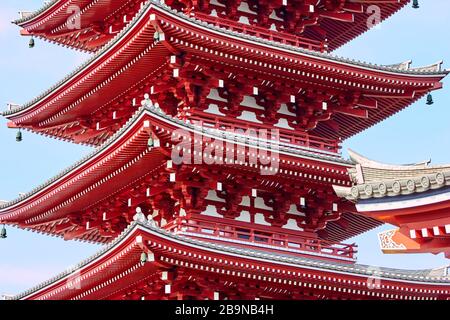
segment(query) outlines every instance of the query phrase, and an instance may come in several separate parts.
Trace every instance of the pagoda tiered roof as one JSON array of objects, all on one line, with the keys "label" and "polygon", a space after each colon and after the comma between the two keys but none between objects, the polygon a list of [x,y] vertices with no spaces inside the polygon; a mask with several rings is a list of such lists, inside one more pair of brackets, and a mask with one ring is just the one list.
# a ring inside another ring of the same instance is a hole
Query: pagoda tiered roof
[{"label": "pagoda tiered roof", "polygon": [[[341,58],[227,30],[175,11],[164,5],[148,2],[134,20],[105,47],[71,74],[42,94],[28,103],[3,113],[10,121],[10,127],[20,127],[63,139],[95,145],[101,144],[134,113],[132,100],[150,92],[153,83],[159,81],[173,71],[172,57],[181,54],[191,57],[190,64],[204,67],[204,77],[210,77],[210,84],[224,80],[227,75],[245,72],[248,77],[256,78],[253,85],[272,84],[267,86],[295,96],[305,85],[313,87],[312,91],[323,92],[329,99],[349,92],[353,94],[354,104],[347,108],[340,108],[318,117],[317,124],[310,126],[309,134],[331,139],[345,139],[383,120],[414,102],[432,90],[441,89],[441,81],[449,72],[441,69],[441,62],[423,68],[412,68],[409,62],[388,66],[380,66]],[[221,76],[219,70],[213,70],[215,65],[227,64],[229,69]],[[161,41],[154,41],[154,31],[164,34]],[[290,103],[289,94],[284,98],[286,103]],[[104,126],[100,123],[106,117],[112,117],[106,120]],[[114,117],[113,112],[118,110],[119,117]],[[285,87],[278,88],[282,82]],[[130,89],[129,81],[134,84]]]},{"label": "pagoda tiered roof", "polygon": [[[380,10],[380,23],[388,18],[406,5],[410,0],[388,1],[369,0],[356,3],[350,0],[333,3],[325,1],[309,1],[305,3],[261,0],[253,1],[208,1],[196,2],[181,0],[164,1],[175,9],[195,15],[204,20],[225,25],[236,30],[243,30],[248,29],[252,33],[272,29],[274,25],[276,31],[271,31],[274,38],[279,38],[283,41],[292,41],[292,36],[297,35],[297,43],[319,43],[319,50],[334,50],[368,30],[373,24],[368,23],[374,13],[371,6],[376,5]],[[149,1],[135,0],[124,1],[98,0],[54,0],[48,2],[40,9],[34,12],[21,12],[21,18],[13,22],[23,28],[22,34],[36,36],[66,46],[88,51],[96,51],[124,27],[144,4]],[[73,17],[80,18],[80,29],[71,27],[70,22]]]},{"label": "pagoda tiered roof", "polygon": [[[215,291],[224,297],[246,299],[262,297],[272,298],[318,296],[335,296],[340,298],[363,299],[435,300],[450,298],[450,280],[446,268],[430,270],[404,270],[355,264],[350,265],[307,258],[301,258],[285,253],[276,253],[260,249],[252,249],[189,238],[157,227],[152,221],[137,221],[132,223],[113,241],[96,254],[68,270],[39,285],[11,298],[23,300],[51,300],[64,299],[68,300],[99,299],[172,299],[177,293],[204,299]],[[192,291],[192,287],[187,291],[182,290],[186,277],[201,287]],[[140,259],[142,251],[148,256],[148,261],[143,263]],[[258,281],[260,290],[253,290],[253,281]],[[221,280],[210,280],[219,276]],[[223,281],[228,284],[223,288]]]},{"label": "pagoda tiered roof", "polygon": [[49,235],[107,245],[95,255],[55,277],[15,297],[20,300],[85,299],[355,299],[450,300],[450,269],[404,270],[356,264],[356,245],[342,242],[388,222],[399,228],[379,233],[381,249],[387,253],[443,253],[450,258],[450,166],[430,166],[430,161],[405,165],[389,165],[370,160],[350,150],[350,160],[342,158],[340,142],[388,118],[428,94],[428,104],[432,104],[431,91],[443,88],[442,80],[450,71],[442,69],[442,61],[423,67],[413,67],[411,60],[389,65],[377,65],[338,57],[329,53],[384,20],[408,4],[409,0],[384,1],[322,0],[164,0],[52,0],[35,12],[22,12],[18,21],[22,35],[36,37],[93,54],[86,62],[42,94],[24,105],[11,104],[9,109],[1,114],[9,120],[8,127],[97,147],[93,152],[36,188],[14,200],[0,203],[0,223]]},{"label": "pagoda tiered roof", "polygon": [[[178,129],[183,129],[189,132],[208,135],[213,138],[234,143],[243,139],[234,134],[196,126],[168,115],[154,107],[142,107],[127,124],[103,145],[92,153],[47,182],[19,198],[0,206],[0,222],[11,224],[36,231],[72,239],[76,238],[96,242],[107,242],[123,228],[123,223],[116,223],[116,228],[108,233],[103,233],[96,227],[110,219],[105,217],[117,218],[123,215],[127,216],[133,209],[127,204],[128,198],[138,202],[147,200],[145,188],[149,187],[153,191],[152,181],[145,181],[157,172],[166,172],[165,166],[170,157],[170,151],[164,148],[171,148],[171,132]],[[285,179],[299,178],[303,181],[302,186],[306,182],[316,184],[322,188],[334,184],[350,186],[346,170],[351,167],[352,163],[338,156],[313,149],[307,149],[281,142],[278,151],[280,155],[280,170],[274,178],[279,183]],[[381,225],[378,220],[352,214],[354,208],[342,208],[341,220],[335,218],[328,222],[321,234],[324,239],[339,242]],[[150,126],[154,130],[161,142],[162,148],[147,148]],[[111,211],[97,221],[88,219],[93,207],[101,213]],[[254,170],[259,175],[258,167],[249,168],[247,164],[236,164],[238,172],[243,165],[248,170]],[[168,185],[161,185],[153,190],[168,189]],[[136,195],[141,188],[144,184],[144,195]],[[263,177],[257,178],[269,181],[271,177]],[[248,147],[253,145],[248,141]]]}]

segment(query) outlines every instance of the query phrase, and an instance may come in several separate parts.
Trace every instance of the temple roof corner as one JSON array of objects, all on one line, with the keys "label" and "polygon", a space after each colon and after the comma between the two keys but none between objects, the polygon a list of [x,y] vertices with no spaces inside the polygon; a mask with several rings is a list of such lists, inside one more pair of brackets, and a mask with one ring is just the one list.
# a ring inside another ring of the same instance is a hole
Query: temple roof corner
[{"label": "temple roof corner", "polygon": [[337,196],[341,198],[347,198],[350,193],[351,189],[350,187],[345,187],[341,186],[333,185],[333,189]]}]

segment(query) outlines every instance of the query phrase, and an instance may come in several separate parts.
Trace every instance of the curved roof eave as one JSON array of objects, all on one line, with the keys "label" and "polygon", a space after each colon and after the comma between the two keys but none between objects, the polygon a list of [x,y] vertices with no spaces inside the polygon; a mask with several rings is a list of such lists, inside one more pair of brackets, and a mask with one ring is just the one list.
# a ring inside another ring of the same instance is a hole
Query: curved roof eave
[{"label": "curved roof eave", "polygon": [[13,20],[12,23],[21,26],[32,21],[37,18],[41,15],[46,13],[46,11],[52,8],[57,5],[57,3],[65,0],[52,0],[50,1],[44,2],[43,6],[37,10],[31,13],[27,16],[19,19]]},{"label": "curved roof eave", "polygon": [[[17,199],[5,203],[0,205],[0,214],[6,209],[20,204],[36,194],[45,190],[81,166],[97,156],[101,154],[116,142],[146,114],[151,114],[156,117],[164,120],[169,123],[186,129],[192,131],[198,131],[198,127],[167,115],[158,109],[144,105],[128,121],[124,126],[113,135],[103,144],[92,152],[71,166],[67,168],[57,175]],[[347,167],[352,167],[353,164],[337,155],[336,156],[325,154],[311,150],[297,149],[293,145],[292,147],[280,145],[278,152],[281,154],[291,155],[310,160],[318,160],[323,162],[341,165]],[[235,136],[229,138],[229,133],[220,133],[207,128],[203,128],[202,134],[209,135],[221,139],[229,141],[235,141]]]},{"label": "curved roof eave", "polygon": [[[164,13],[169,14],[178,19],[181,19],[190,24],[217,33],[230,35],[238,39],[277,48],[285,52],[302,56],[323,60],[353,67],[361,68],[373,71],[402,76],[435,77],[444,78],[450,71],[448,70],[440,70],[441,61],[433,65],[420,68],[410,68],[405,70],[400,64],[389,66],[385,66],[377,65],[340,57],[334,55],[329,53],[323,53],[283,44],[277,42],[239,33],[215,26],[200,20],[190,17],[167,6],[153,1],[148,1],[147,3],[129,24],[104,47],[92,57],[60,81],[29,102],[15,109],[4,111],[1,114],[9,119],[14,116],[18,115],[36,106],[39,102],[47,97],[54,91],[62,88],[64,84],[87,69],[93,63],[102,57],[122,39],[152,7]],[[430,71],[432,66],[436,66],[436,71]]]},{"label": "curved roof eave", "polygon": [[18,198],[6,203],[0,204],[0,214],[7,208],[17,205],[34,195],[44,190],[48,187],[59,181],[77,168],[81,166],[102,153],[117,141],[120,137],[126,133],[139,118],[143,115],[142,108],[141,108],[130,118],[124,126],[113,135],[104,143],[99,147],[85,156],[81,159],[65,169],[55,176]]},{"label": "curved roof eave", "polygon": [[387,170],[412,170],[417,169],[432,168],[428,165],[431,163],[431,160],[427,160],[422,162],[413,164],[395,165],[387,164],[375,161],[368,158],[356,152],[351,149],[347,149],[351,160],[355,162],[356,164],[360,164],[362,167],[366,167]]},{"label": "curved roof eave", "polygon": [[196,246],[203,249],[223,252],[223,253],[242,256],[247,258],[262,259],[275,263],[287,264],[310,269],[340,273],[350,275],[368,277],[378,277],[387,280],[399,281],[401,282],[437,285],[450,285],[450,279],[442,273],[442,276],[430,276],[436,269],[412,270],[406,270],[387,268],[377,268],[374,275],[374,267],[363,265],[351,265],[335,263],[316,259],[297,257],[270,252],[248,249],[243,249],[227,245],[207,242],[203,240],[194,239],[181,235],[177,235],[148,223],[138,222],[132,222],[118,237],[94,255],[86,259],[75,266],[40,284],[24,292],[13,297],[12,299],[23,299],[39,292],[57,282],[69,277],[72,273],[77,272],[102,259],[123,243],[137,231],[145,232],[166,238],[183,244]]},{"label": "curved roof eave", "polygon": [[139,14],[137,14],[129,24],[111,40],[111,41],[95,54],[58,82],[42,93],[32,100],[19,107],[18,108],[1,112],[1,115],[9,119],[9,118],[13,116],[24,112],[29,109],[31,109],[36,105],[42,100],[49,96],[52,92],[61,88],[65,84],[72,79],[83,72],[91,65],[101,58],[118,44],[122,38],[126,36],[127,34],[133,27],[136,24],[143,18],[144,14],[150,7],[149,3],[142,8]]}]

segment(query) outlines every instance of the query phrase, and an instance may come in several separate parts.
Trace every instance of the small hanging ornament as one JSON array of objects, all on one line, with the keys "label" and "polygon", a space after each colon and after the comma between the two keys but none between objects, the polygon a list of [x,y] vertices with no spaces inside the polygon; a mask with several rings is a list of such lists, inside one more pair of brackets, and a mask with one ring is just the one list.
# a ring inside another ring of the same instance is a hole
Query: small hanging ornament
[{"label": "small hanging ornament", "polygon": [[141,263],[146,263],[148,259],[147,256],[148,255],[144,252],[142,252],[141,255],[140,259]]},{"label": "small hanging ornament", "polygon": [[426,104],[429,105],[433,105],[434,103],[433,98],[431,93],[428,93],[427,97],[427,101]]},{"label": "small hanging ornament", "polygon": [[16,142],[21,142],[22,140],[22,134],[20,130],[18,130],[16,136]]},{"label": "small hanging ornament", "polygon": [[29,42],[29,48],[34,48],[35,44],[35,41],[33,37],[32,37]]},{"label": "small hanging ornament", "polygon": [[4,224],[0,232],[0,239],[4,239],[7,238],[7,232],[5,226]]},{"label": "small hanging ornament", "polygon": [[413,2],[412,6],[414,9],[418,9],[420,6],[419,5],[419,1],[417,0],[413,0]]}]

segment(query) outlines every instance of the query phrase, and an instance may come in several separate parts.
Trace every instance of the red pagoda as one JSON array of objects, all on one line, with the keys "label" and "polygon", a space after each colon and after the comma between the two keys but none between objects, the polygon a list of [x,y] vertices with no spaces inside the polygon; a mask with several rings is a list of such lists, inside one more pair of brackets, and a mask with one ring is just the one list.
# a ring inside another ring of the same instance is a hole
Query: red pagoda
[{"label": "red pagoda", "polygon": [[18,129],[18,142],[24,130],[72,142],[96,147],[95,151],[55,177],[17,199],[0,206],[0,222],[36,232],[106,245],[98,254],[42,284],[12,298],[25,300],[80,299],[365,299],[433,300],[450,299],[450,278],[447,268],[411,271],[367,266],[356,263],[356,246],[345,241],[387,222],[399,226],[399,230],[380,235],[385,252],[450,252],[450,216],[447,212],[450,170],[426,165],[392,166],[375,163],[352,152],[349,161],[340,155],[342,141],[376,124],[425,96],[432,103],[431,91],[442,88],[442,80],[447,74],[439,63],[425,67],[412,67],[410,62],[381,66],[339,58],[329,53],[369,29],[368,17],[377,6],[380,22],[408,4],[408,0],[385,1],[259,0],[176,0],[156,1],[130,0],[54,0],[35,13],[21,12],[21,35],[31,36],[30,48],[37,38],[94,54],[76,70],[31,102],[4,112],[9,127]]}]

